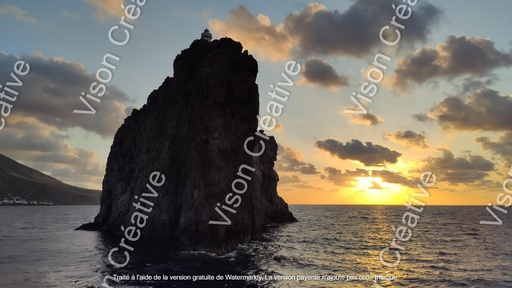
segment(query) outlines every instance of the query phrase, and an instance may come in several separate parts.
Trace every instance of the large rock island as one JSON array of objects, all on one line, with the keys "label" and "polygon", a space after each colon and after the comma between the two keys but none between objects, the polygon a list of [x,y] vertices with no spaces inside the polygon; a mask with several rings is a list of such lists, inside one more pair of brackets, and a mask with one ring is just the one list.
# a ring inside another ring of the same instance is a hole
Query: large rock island
[{"label": "large rock island", "polygon": [[99,230],[108,233],[121,234],[123,228],[133,225],[133,214],[139,212],[145,215],[141,235],[162,235],[175,237],[190,244],[214,248],[229,247],[234,244],[247,241],[265,230],[268,224],[296,221],[285,202],[277,193],[278,174],[273,169],[277,153],[276,140],[257,130],[259,105],[258,87],[255,82],[258,70],[257,61],[243,49],[241,44],[228,38],[211,41],[203,39],[196,40],[174,60],[174,77],[166,79],[160,87],[149,95],[147,102],[140,110],[134,110],[117,132],[108,158],[101,199],[101,208],[93,223],[82,225],[82,229]]}]

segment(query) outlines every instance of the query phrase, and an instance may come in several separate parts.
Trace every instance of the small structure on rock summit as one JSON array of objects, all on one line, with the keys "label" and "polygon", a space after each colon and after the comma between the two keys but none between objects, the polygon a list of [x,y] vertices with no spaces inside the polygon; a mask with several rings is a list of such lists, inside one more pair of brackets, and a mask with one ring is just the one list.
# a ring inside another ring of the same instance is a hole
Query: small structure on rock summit
[{"label": "small structure on rock summit", "polygon": [[201,33],[201,39],[209,41],[213,40],[212,39],[212,34],[208,31],[210,30],[206,29]]}]

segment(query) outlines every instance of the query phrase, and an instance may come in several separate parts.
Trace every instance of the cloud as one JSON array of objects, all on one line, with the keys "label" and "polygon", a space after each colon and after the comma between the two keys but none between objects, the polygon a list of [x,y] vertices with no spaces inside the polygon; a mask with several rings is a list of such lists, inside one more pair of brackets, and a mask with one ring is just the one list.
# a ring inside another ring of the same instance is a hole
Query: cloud
[{"label": "cloud", "polygon": [[449,96],[431,108],[427,114],[420,114],[413,116],[422,121],[432,120],[437,121],[440,126],[445,130],[476,131],[512,131],[512,96],[500,96],[499,92],[491,89],[481,89],[468,96]]},{"label": "cloud", "polygon": [[484,150],[491,151],[495,154],[500,156],[508,163],[512,163],[512,132],[507,132],[502,135],[498,137],[493,141],[487,137],[479,137],[475,138],[475,142],[481,144]]},{"label": "cloud", "polygon": [[281,123],[277,123],[273,130],[274,132],[279,133],[283,133],[284,131],[284,127]]},{"label": "cloud", "polygon": [[106,21],[109,17],[115,17],[117,18],[122,16],[124,12],[121,6],[124,1],[122,0],[86,0],[84,1],[95,6],[96,10],[95,14],[94,14],[96,18],[102,21]]},{"label": "cloud", "polygon": [[[320,176],[321,179],[329,181],[338,186],[354,186],[351,182],[355,182],[359,181],[357,177],[376,177],[381,178],[382,182],[394,184],[399,184],[403,186],[410,187],[414,187],[415,183],[410,179],[400,173],[387,170],[358,169],[354,170],[347,170],[344,172],[340,170],[333,167],[327,167],[323,169],[325,173]],[[373,185],[376,187],[379,184],[375,182]]]},{"label": "cloud", "polygon": [[371,184],[372,186],[368,188],[371,189],[383,189],[383,188],[378,182],[374,181],[372,181]]},{"label": "cloud", "polygon": [[306,61],[302,75],[304,78],[306,83],[328,88],[337,88],[349,85],[348,79],[349,78],[343,75],[339,75],[330,64],[322,60],[316,59],[310,59]]},{"label": "cloud", "polygon": [[298,172],[302,174],[317,174],[319,173],[314,165],[310,163],[302,162],[303,156],[298,150],[291,148],[278,144],[278,158],[276,164],[276,170],[280,171],[293,172]]},{"label": "cloud", "polygon": [[430,119],[428,115],[425,113],[421,113],[417,114],[411,115],[413,119],[415,119],[417,121],[422,122],[426,122],[431,121],[434,119]]},{"label": "cloud", "polygon": [[[123,104],[131,101],[126,94],[114,86],[110,86],[107,93],[101,99],[101,103],[93,103],[97,109],[97,113],[93,115],[73,114],[73,110],[81,107],[80,92],[89,90],[91,83],[97,81],[95,76],[87,73],[82,64],[67,61],[61,58],[47,58],[40,54],[29,56],[23,56],[23,60],[31,66],[28,75],[18,77],[23,83],[22,87],[9,87],[19,92],[9,116],[4,118],[6,122],[5,127],[0,132],[0,153],[22,162],[31,167],[67,183],[77,186],[96,189],[100,188],[105,169],[105,164],[99,160],[99,156],[95,151],[72,147],[69,136],[70,129],[80,128],[106,138],[112,137],[127,115],[126,111],[131,109]],[[2,85],[13,80],[10,74],[13,70],[14,64],[19,58],[0,51],[0,81]],[[12,96],[10,92],[5,94]]]},{"label": "cloud", "polygon": [[444,154],[440,157],[428,157],[423,160],[424,164],[422,171],[435,171],[436,174],[441,176],[439,178],[452,184],[465,183],[471,183],[481,181],[489,175],[489,172],[494,170],[494,163],[477,154],[476,156],[470,155],[462,157],[455,157],[453,153],[447,149],[441,148],[440,151]]},{"label": "cloud", "polygon": [[105,164],[100,161],[96,152],[88,150],[74,148],[70,143],[67,134],[39,121],[33,117],[22,115],[11,115],[9,118],[9,123],[0,133],[0,153],[22,162],[30,167],[34,168],[60,180],[76,186],[96,189],[100,188],[103,176],[105,172]]},{"label": "cloud", "polygon": [[[361,58],[367,55],[382,44],[378,36],[381,28],[390,23],[393,1],[389,0],[374,1],[368,0],[358,0],[345,11],[329,10],[324,6],[318,3],[310,3],[300,11],[288,14],[283,22],[277,25],[271,24],[269,17],[262,14],[255,16],[248,11],[246,7],[240,6],[230,11],[225,21],[214,19],[209,21],[209,25],[215,34],[227,36],[242,42],[246,48],[257,53],[262,57],[273,61],[284,60],[294,57],[301,57],[306,58],[317,55],[326,56],[349,56]],[[432,25],[436,23],[442,12],[439,8],[427,3],[417,4],[413,9],[415,15],[407,20],[407,29],[403,30],[402,45],[424,42],[429,34]],[[390,11],[390,13],[382,13],[382,11]]]},{"label": "cloud", "polygon": [[[317,3],[311,3],[301,11],[289,14],[283,23],[284,29],[296,44],[298,54],[303,56],[318,55],[338,55],[358,57],[363,57],[373,52],[374,48],[382,45],[378,36],[381,28],[390,23],[390,15],[381,11],[392,11],[393,1],[389,0],[380,1],[360,0],[354,3],[344,12],[327,10],[325,6]],[[414,16],[407,20],[407,29],[402,31],[403,35],[402,43],[424,42],[430,31],[430,26],[436,22],[441,13],[439,9],[429,3],[425,3],[414,7]]]},{"label": "cloud", "polygon": [[390,86],[398,93],[408,92],[413,84],[421,84],[432,79],[443,78],[452,79],[456,77],[464,75],[479,76],[486,76],[494,69],[502,67],[510,67],[512,64],[512,53],[509,53],[497,50],[494,44],[491,40],[478,37],[470,37],[450,35],[445,42],[438,44],[435,48],[429,47],[424,47],[401,59],[397,62],[397,66],[390,80]]},{"label": "cloud", "polygon": [[309,183],[296,175],[292,175],[288,176],[286,175],[284,176],[280,176],[279,179],[279,183],[282,184],[305,184]]},{"label": "cloud", "polygon": [[460,92],[461,95],[466,95],[487,87],[493,84],[495,79],[491,79],[493,78],[483,80],[475,79],[471,77],[467,77],[467,78],[462,79],[462,81],[460,84],[456,84],[456,86]]},{"label": "cloud", "polygon": [[[290,189],[289,187],[304,189],[317,190],[323,190],[323,188],[317,187],[314,186],[309,183],[309,181],[303,179],[297,175],[285,175],[283,176],[279,176],[279,184],[280,189],[285,190],[297,190],[295,189]],[[284,184],[284,189],[283,187]]]},{"label": "cloud", "polygon": [[4,5],[0,6],[0,14],[4,14],[14,19],[36,25],[39,23],[33,17],[29,16],[27,12],[19,7],[14,5],[12,5],[6,4],[8,5]]},{"label": "cloud", "polygon": [[288,54],[292,47],[292,43],[286,34],[282,29],[282,25],[272,25],[269,18],[261,13],[256,17],[249,12],[245,6],[239,6],[230,11],[226,20],[222,21],[217,19],[213,19],[208,22],[213,33],[220,36],[227,36],[243,43],[245,48],[249,50],[257,53],[263,58],[269,59],[273,61],[288,59]]},{"label": "cloud", "polygon": [[398,131],[385,135],[385,139],[403,146],[422,149],[426,149],[430,147],[426,143],[426,138],[424,134],[416,133],[410,130],[404,131]]},{"label": "cloud", "polygon": [[[12,114],[35,118],[41,122],[61,130],[73,128],[81,128],[105,137],[112,137],[126,117],[126,103],[133,101],[123,92],[114,86],[109,86],[106,94],[101,97],[101,103],[92,102],[97,111],[95,115],[73,114],[74,109],[85,109],[85,106],[79,98],[82,91],[89,92],[90,84],[97,81],[95,76],[87,73],[82,64],[67,61],[61,58],[47,58],[40,54],[26,56],[22,59],[31,66],[28,74],[20,79],[24,83],[22,87],[18,89],[19,95],[12,109]],[[12,81],[10,74],[13,69],[14,63],[18,60],[15,56],[0,52],[0,83],[4,84],[8,81]],[[7,127],[11,118],[6,118]]]},{"label": "cloud", "polygon": [[416,184],[412,180],[398,172],[395,172],[387,170],[372,170],[370,175],[373,177],[379,177],[381,178],[383,182],[390,183],[399,184],[408,187],[415,187]]},{"label": "cloud", "polygon": [[[350,122],[357,124],[360,124],[368,126],[374,126],[384,122],[382,118],[379,116],[368,112],[364,114],[343,113],[344,116],[350,117]],[[345,110],[358,110],[358,108],[351,106],[345,108]]]},{"label": "cloud", "polygon": [[350,186],[350,182],[354,182],[358,180],[354,177],[362,177],[366,175],[367,171],[363,169],[358,169],[354,171],[348,171],[344,172],[340,170],[333,167],[327,167],[323,170],[327,173],[320,176],[321,179],[329,181],[336,185],[341,186]]},{"label": "cloud", "polygon": [[388,163],[392,164],[397,163],[398,159],[401,155],[401,153],[379,145],[375,145],[371,142],[366,142],[363,144],[360,140],[353,139],[345,144],[344,143],[334,139],[328,139],[316,141],[316,146],[320,149],[328,152],[332,155],[344,160],[349,159],[358,161],[362,163],[366,166],[379,166]]}]

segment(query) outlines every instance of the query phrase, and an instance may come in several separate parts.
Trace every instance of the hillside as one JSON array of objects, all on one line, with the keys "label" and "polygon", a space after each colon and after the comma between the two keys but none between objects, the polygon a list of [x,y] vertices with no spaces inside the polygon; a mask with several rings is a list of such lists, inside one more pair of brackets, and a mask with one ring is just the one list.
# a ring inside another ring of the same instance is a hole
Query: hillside
[{"label": "hillside", "polygon": [[5,199],[12,200],[14,197],[28,201],[49,202],[55,205],[98,205],[100,199],[101,191],[74,187],[19,163],[1,154],[0,155],[0,201]]}]

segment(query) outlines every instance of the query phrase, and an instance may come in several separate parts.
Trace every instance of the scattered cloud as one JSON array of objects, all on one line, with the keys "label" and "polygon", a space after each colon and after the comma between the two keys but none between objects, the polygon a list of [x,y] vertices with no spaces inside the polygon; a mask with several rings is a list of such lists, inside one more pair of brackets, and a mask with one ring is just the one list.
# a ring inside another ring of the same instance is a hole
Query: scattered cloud
[{"label": "scattered cloud", "polygon": [[343,75],[339,75],[330,64],[325,61],[317,59],[310,59],[305,62],[304,69],[301,75],[304,77],[305,83],[316,85],[327,88],[337,88],[349,85],[348,77]]},{"label": "scattered cloud", "polygon": [[490,151],[497,155],[501,156],[507,163],[512,163],[512,132],[507,132],[502,135],[496,138],[494,141],[487,137],[479,137],[475,138],[475,142],[481,144],[485,151]]},{"label": "scattered cloud", "polygon": [[490,172],[494,170],[494,163],[479,155],[467,155],[463,157],[455,157],[453,153],[449,150],[441,147],[442,157],[432,157],[430,156],[423,160],[424,164],[422,171],[435,171],[441,180],[453,184],[460,184],[471,183],[481,181],[488,176]]},{"label": "scattered cloud", "polygon": [[430,120],[437,121],[440,126],[445,130],[474,131],[512,131],[512,96],[500,96],[499,92],[491,89],[481,89],[467,96],[449,96],[430,109],[428,113],[413,115],[417,120],[425,121]]},{"label": "scattered cloud", "polygon": [[309,183],[305,180],[304,180],[297,175],[293,175],[287,176],[289,175],[279,176],[279,183],[282,184],[305,184]]},{"label": "scattered cloud", "polygon": [[290,51],[292,47],[292,43],[287,35],[283,30],[282,25],[274,25],[270,23],[270,19],[261,13],[257,16],[252,15],[245,6],[239,6],[231,10],[225,21],[221,21],[217,19],[213,19],[209,21],[209,25],[213,33],[222,37],[227,36],[243,43],[246,50],[257,53],[263,58],[269,59],[273,61],[282,60],[287,60]]},{"label": "scattered cloud", "polygon": [[4,14],[16,20],[29,23],[34,25],[38,24],[37,20],[30,16],[26,11],[19,7],[14,5],[7,4],[5,5],[0,6],[0,14]]},{"label": "scattered cloud", "polygon": [[412,118],[420,122],[426,122],[431,121],[434,119],[430,119],[428,115],[425,113],[418,113],[420,114],[416,114],[412,115]]},{"label": "scattered cloud", "polygon": [[415,187],[416,183],[411,179],[398,172],[394,172],[389,170],[372,170],[370,174],[370,176],[375,177],[379,177],[381,178],[383,182],[390,183],[399,184],[403,186],[410,187]]},{"label": "scattered cloud", "polygon": [[344,172],[340,170],[333,167],[324,168],[325,173],[320,176],[321,179],[329,181],[336,185],[341,186],[349,186],[351,181],[352,183],[358,180],[354,177],[361,177],[365,176],[367,171],[363,169],[358,169],[354,171],[348,171]]},{"label": "scattered cloud", "polygon": [[279,171],[294,172],[298,172],[302,174],[317,174],[319,173],[314,165],[310,163],[302,162],[303,156],[298,150],[291,148],[278,144],[278,158],[276,164],[276,170]]},{"label": "scattered cloud", "polygon": [[363,143],[357,139],[353,139],[345,144],[343,142],[333,139],[327,139],[316,141],[316,146],[320,149],[328,152],[333,156],[346,160],[355,160],[362,163],[366,166],[380,166],[388,163],[392,164],[397,163],[398,159],[402,154],[398,152],[385,147],[368,142]]},{"label": "scattered cloud", "polygon": [[[101,182],[106,169],[96,151],[76,148],[72,144],[69,134],[71,129],[80,128],[104,138],[112,137],[127,116],[127,111],[131,110],[125,103],[132,102],[126,94],[114,86],[108,87],[108,91],[101,99],[101,103],[93,103],[97,109],[97,113],[93,115],[73,114],[74,109],[83,108],[79,96],[82,91],[89,91],[90,84],[97,81],[95,75],[89,74],[81,64],[68,61],[61,58],[48,58],[40,54],[25,56],[21,59],[30,65],[30,70],[28,74],[19,78],[23,85],[15,90],[19,93],[8,117],[4,117],[6,123],[0,134],[0,153],[20,161],[29,166],[67,183],[82,187],[97,189],[101,187]],[[0,83],[12,82],[11,73],[14,65],[19,59],[12,55],[0,51]]]},{"label": "scattered cloud", "polygon": [[273,130],[274,132],[279,133],[283,133],[284,131],[284,127],[281,123],[277,123]]},{"label": "scattered cloud", "polygon": [[[375,48],[382,45],[378,35],[381,28],[390,22],[389,15],[381,12],[392,9],[393,0],[372,1],[368,0],[358,0],[345,11],[329,10],[324,6],[318,3],[310,3],[300,11],[288,14],[283,22],[276,25],[271,23],[268,16],[261,14],[255,16],[249,12],[245,6],[240,6],[230,11],[228,17],[223,21],[216,19],[210,20],[209,24],[215,34],[222,36],[227,36],[242,42],[246,48],[257,53],[262,57],[273,61],[284,60],[294,57],[308,58],[312,56],[350,56],[360,58],[372,53]],[[429,34],[433,24],[437,23],[442,11],[438,8],[428,3],[423,3],[414,6],[414,17],[408,18],[407,29],[403,30],[402,45],[424,42]]]},{"label": "scattered cloud", "polygon": [[[67,61],[59,57],[48,58],[40,54],[35,55],[22,57],[30,66],[30,72],[21,79],[25,83],[19,90],[20,95],[16,101],[12,114],[35,118],[42,123],[55,127],[59,130],[64,130],[72,128],[81,128],[105,137],[112,137],[126,117],[126,104],[132,101],[124,92],[114,86],[109,86],[106,94],[101,97],[101,103],[91,103],[97,110],[95,115],[73,114],[74,109],[86,109],[80,98],[80,93],[84,91],[88,92],[91,83],[97,82],[95,75],[87,73],[83,65],[78,63]],[[10,74],[14,64],[19,59],[15,56],[0,52],[0,83],[5,83],[12,80]],[[8,127],[10,118],[6,118]]]},{"label": "scattered cloud", "polygon": [[123,0],[86,0],[84,1],[96,7],[95,17],[101,21],[105,21],[111,17],[120,17],[123,15],[124,11],[121,6],[123,4]]},{"label": "scattered cloud", "polygon": [[494,69],[502,67],[508,67],[512,66],[512,53],[499,51],[491,40],[478,37],[470,37],[450,35],[445,42],[438,44],[435,48],[429,47],[424,47],[405,57],[399,60],[396,68],[390,79],[389,86],[399,94],[407,93],[414,84],[421,84],[429,80],[434,79],[443,78],[452,79],[456,77],[465,75],[478,76],[486,76]]},{"label": "scattered cloud", "polygon": [[[350,117],[350,122],[357,124],[359,124],[369,126],[374,126],[384,122],[382,118],[381,117],[370,112],[364,113],[366,114],[343,113],[344,116]],[[359,108],[353,106],[349,106],[345,108],[343,109],[345,110],[359,110]]]},{"label": "scattered cloud", "polygon": [[102,178],[105,172],[105,164],[100,162],[98,154],[94,151],[75,148],[70,144],[68,135],[51,126],[41,122],[34,118],[27,115],[15,115],[10,115],[8,119],[9,123],[0,133],[0,141],[2,144],[0,148],[0,153],[22,162],[26,165],[73,185],[81,187],[98,189],[101,185]]},{"label": "scattered cloud", "polygon": [[383,188],[378,182],[374,181],[372,181],[371,184],[372,186],[368,189],[383,189]]},{"label": "scattered cloud", "polygon": [[[400,173],[387,170],[361,169],[349,170],[343,171],[333,167],[327,167],[323,169],[325,173],[320,176],[321,179],[329,181],[335,185],[344,187],[348,186],[352,186],[355,184],[352,182],[357,182],[359,177],[376,177],[381,178],[382,182],[394,184],[399,184],[403,186],[410,187],[414,187],[415,183],[410,179]],[[375,182],[373,185],[375,186],[379,184]]]},{"label": "scattered cloud", "polygon": [[466,95],[477,91],[484,88],[488,87],[494,83],[495,79],[491,78],[483,80],[477,79],[475,79],[471,77],[467,77],[462,79],[461,83],[456,83],[456,87],[461,95]]},{"label": "scattered cloud", "polygon": [[398,131],[385,135],[385,139],[403,146],[405,147],[409,147],[421,149],[425,149],[429,148],[426,142],[426,138],[423,132],[421,135],[410,130],[404,131]]},{"label": "scattered cloud", "polygon": [[[287,16],[283,24],[284,30],[291,38],[297,48],[297,54],[302,56],[327,55],[362,57],[372,53],[375,48],[382,45],[378,35],[381,28],[390,22],[388,14],[382,12],[390,9],[394,2],[390,0],[379,1],[363,0],[357,0],[345,11],[329,10],[323,5],[316,3],[311,3],[299,12],[292,13]],[[403,31],[403,38],[404,43],[424,42],[430,31],[432,24],[436,23],[441,13],[440,9],[427,3],[414,7],[415,15],[409,19],[407,29]]]},{"label": "scattered cloud", "polygon": [[[296,175],[290,175],[292,176],[283,175],[285,176],[280,176],[279,181],[280,185],[284,184],[285,185],[291,185],[291,187],[296,188],[314,190],[323,190],[323,188],[317,187],[310,184],[309,181],[305,180],[300,177]],[[287,190],[291,190],[286,188],[285,188]]]}]

